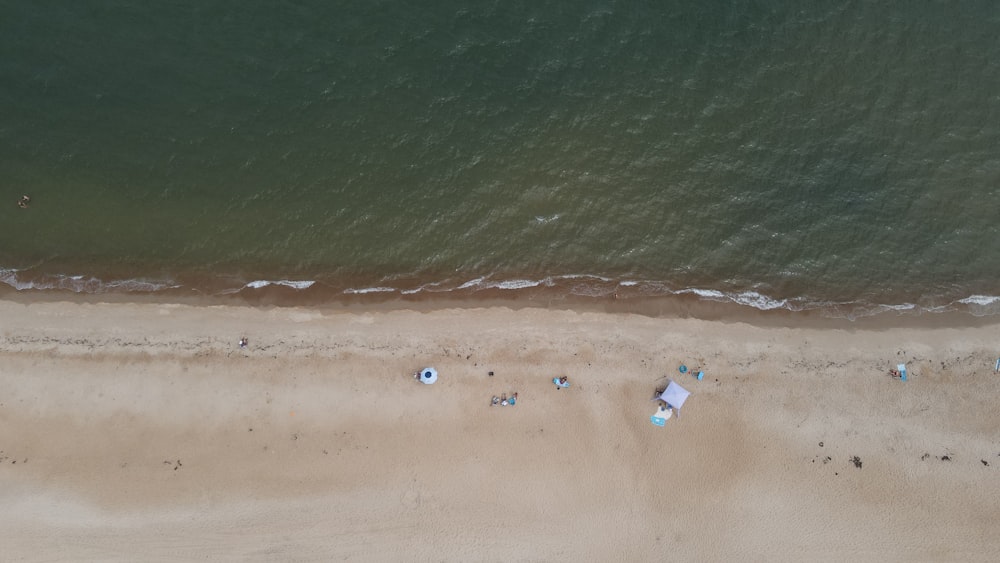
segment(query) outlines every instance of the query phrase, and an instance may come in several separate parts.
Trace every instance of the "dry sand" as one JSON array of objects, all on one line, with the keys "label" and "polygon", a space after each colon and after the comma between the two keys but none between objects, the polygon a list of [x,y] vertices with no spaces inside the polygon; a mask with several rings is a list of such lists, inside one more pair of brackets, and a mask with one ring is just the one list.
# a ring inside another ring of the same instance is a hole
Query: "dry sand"
[{"label": "dry sand", "polygon": [[[845,323],[815,328],[527,308],[358,311],[220,306],[0,301],[0,560],[102,560],[611,561],[1000,560],[1000,376],[992,372],[1000,346],[999,326],[866,328]],[[693,392],[682,412],[660,429],[650,424],[652,392],[672,377]],[[442,374],[434,386],[419,385],[409,374],[431,364]],[[911,367],[910,382],[894,381],[886,372],[900,360]],[[516,407],[489,407],[491,396],[519,391]],[[705,369],[703,382],[676,372],[682,362]],[[573,386],[557,392],[550,379],[567,374]],[[250,338],[247,351],[236,346],[243,334]]]}]

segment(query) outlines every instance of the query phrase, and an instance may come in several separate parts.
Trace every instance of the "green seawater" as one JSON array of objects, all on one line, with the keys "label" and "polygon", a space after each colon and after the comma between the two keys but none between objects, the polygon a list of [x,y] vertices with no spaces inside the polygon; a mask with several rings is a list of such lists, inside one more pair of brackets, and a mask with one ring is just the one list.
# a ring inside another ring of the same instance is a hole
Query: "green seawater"
[{"label": "green seawater", "polygon": [[[932,309],[961,303],[1000,307],[1000,257],[996,203],[1000,181],[1000,3],[782,2],[685,3],[635,2],[7,2],[0,3],[0,280],[22,290],[59,287],[90,291],[183,285],[238,289],[255,280],[315,281],[334,292],[510,289],[549,284],[577,294],[696,292],[709,298],[733,298],[762,308],[865,305]],[[33,197],[27,211],[14,205],[22,193]]]}]

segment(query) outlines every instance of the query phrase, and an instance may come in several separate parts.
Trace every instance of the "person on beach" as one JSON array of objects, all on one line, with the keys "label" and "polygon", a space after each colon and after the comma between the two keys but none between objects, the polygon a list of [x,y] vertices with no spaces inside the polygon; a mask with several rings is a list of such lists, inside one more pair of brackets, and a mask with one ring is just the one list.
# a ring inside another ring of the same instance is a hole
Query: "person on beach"
[{"label": "person on beach", "polygon": [[508,402],[509,402],[509,405],[513,406],[517,403],[516,402],[518,395],[519,394],[515,392],[510,398]]},{"label": "person on beach", "polygon": [[500,401],[499,397],[495,396],[493,396],[491,402],[491,406],[495,406],[499,404],[501,402]]},{"label": "person on beach", "polygon": [[248,345],[248,341],[246,337],[242,337],[239,341],[239,347],[242,349],[246,349]]},{"label": "person on beach", "polygon": [[23,209],[27,209],[30,204],[30,197],[27,195],[22,195],[22,196],[18,202],[18,206]]},{"label": "person on beach", "polygon": [[890,368],[889,373],[892,378],[896,378],[900,377],[900,376],[899,372],[895,369],[891,369]]},{"label": "person on beach", "polygon": [[557,388],[557,390],[562,388],[568,386],[568,378],[564,376],[558,379]]},{"label": "person on beach", "polygon": [[505,393],[504,393],[501,398],[501,402],[500,405],[503,406],[507,406],[508,404],[507,394]]}]

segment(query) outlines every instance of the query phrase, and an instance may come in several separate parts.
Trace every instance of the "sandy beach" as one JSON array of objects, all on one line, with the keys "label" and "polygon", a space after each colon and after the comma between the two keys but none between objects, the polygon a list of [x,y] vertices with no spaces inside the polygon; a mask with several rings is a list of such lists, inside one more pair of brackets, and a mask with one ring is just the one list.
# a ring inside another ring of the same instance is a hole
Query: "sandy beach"
[{"label": "sandy beach", "polygon": [[[992,369],[1000,351],[1000,324],[936,327],[933,314],[901,320],[898,326],[840,323],[785,323],[649,317],[637,314],[505,307],[355,310],[142,303],[31,302],[0,301],[0,539],[3,560],[624,561],[1000,561],[1000,377]],[[682,412],[659,429],[650,423],[653,391],[672,378],[692,392]],[[410,375],[423,366],[438,368],[440,381],[423,386]],[[519,392],[517,406],[490,407],[491,396]],[[887,371],[902,361],[909,367],[909,382],[893,379]],[[705,370],[703,381],[677,372],[681,363]],[[551,378],[567,375],[572,387],[557,391]]]}]

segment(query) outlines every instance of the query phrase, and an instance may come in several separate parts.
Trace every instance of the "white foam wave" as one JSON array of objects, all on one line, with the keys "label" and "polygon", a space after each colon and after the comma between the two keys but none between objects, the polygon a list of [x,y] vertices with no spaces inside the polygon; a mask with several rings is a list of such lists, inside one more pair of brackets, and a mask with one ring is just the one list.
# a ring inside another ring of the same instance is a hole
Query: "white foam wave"
[{"label": "white foam wave", "polygon": [[491,283],[486,287],[508,290],[524,289],[538,286],[543,284],[544,280],[540,281],[536,280],[517,279],[513,280],[508,280]]},{"label": "white foam wave", "polygon": [[724,300],[726,298],[725,294],[719,291],[694,288],[687,288],[689,289],[680,290],[675,293],[680,294],[694,294],[704,298]]},{"label": "white foam wave", "polygon": [[900,304],[883,304],[879,306],[884,310],[899,311],[903,311],[912,310],[916,309],[916,305],[912,303],[904,303]]},{"label": "white foam wave", "polygon": [[474,279],[473,279],[463,283],[457,289],[461,290],[462,289],[466,289],[477,286],[482,284],[486,277],[479,277]]},{"label": "white foam wave", "polygon": [[557,281],[570,280],[594,280],[605,283],[609,283],[613,281],[611,278],[596,275],[586,274],[567,274],[556,276],[543,278],[538,280],[528,279],[515,279],[494,281],[485,276],[476,278],[463,283],[456,288],[457,290],[474,289],[478,290],[487,289],[498,289],[509,290],[524,289],[541,286],[551,287],[556,285]]},{"label": "white foam wave", "polygon": [[761,310],[769,310],[781,308],[792,308],[788,300],[784,299],[775,299],[761,294],[755,291],[742,292],[737,294],[725,293],[717,290],[696,288],[688,288],[672,292],[677,295],[686,294],[693,294],[707,300],[729,302],[751,307]]},{"label": "white foam wave", "polygon": [[1000,296],[976,295],[971,295],[971,296],[958,300],[959,303],[970,305],[988,306],[1000,302]]},{"label": "white foam wave", "polygon": [[424,284],[415,288],[403,290],[402,289],[400,293],[404,295],[416,294],[425,291],[433,291],[442,285],[440,282],[431,282],[433,283]]},{"label": "white foam wave", "polygon": [[153,292],[180,287],[172,282],[131,279],[104,281],[97,278],[80,275],[44,275],[37,278],[24,280],[20,278],[16,269],[0,269],[0,282],[5,284],[17,290],[65,290],[77,293],[136,292]]},{"label": "white foam wave", "polygon": [[305,281],[279,280],[275,281],[267,280],[257,280],[247,283],[244,288],[259,289],[273,285],[278,285],[300,290],[307,289],[317,282],[309,280]]},{"label": "white foam wave", "polygon": [[17,269],[0,269],[0,282],[7,284],[16,289],[22,289],[17,286]]},{"label": "white foam wave", "polygon": [[[556,276],[554,279],[564,280],[587,279],[596,280],[604,282],[611,282],[613,279],[606,277],[597,275],[587,274],[568,274],[564,275]],[[547,279],[551,279],[553,278],[545,278]]]},{"label": "white foam wave", "polygon": [[387,287],[370,287],[366,288],[351,288],[345,289],[343,293],[348,294],[356,294],[379,293],[395,292],[397,288]]},{"label": "white foam wave", "polygon": [[1000,296],[980,295],[973,295],[957,301],[957,302],[967,306],[967,311],[976,316],[985,316],[1000,313]]},{"label": "white foam wave", "polygon": [[788,304],[788,300],[776,300],[754,291],[750,291],[741,293],[731,297],[734,302],[743,305],[747,305],[762,310],[769,310],[786,307]]}]

